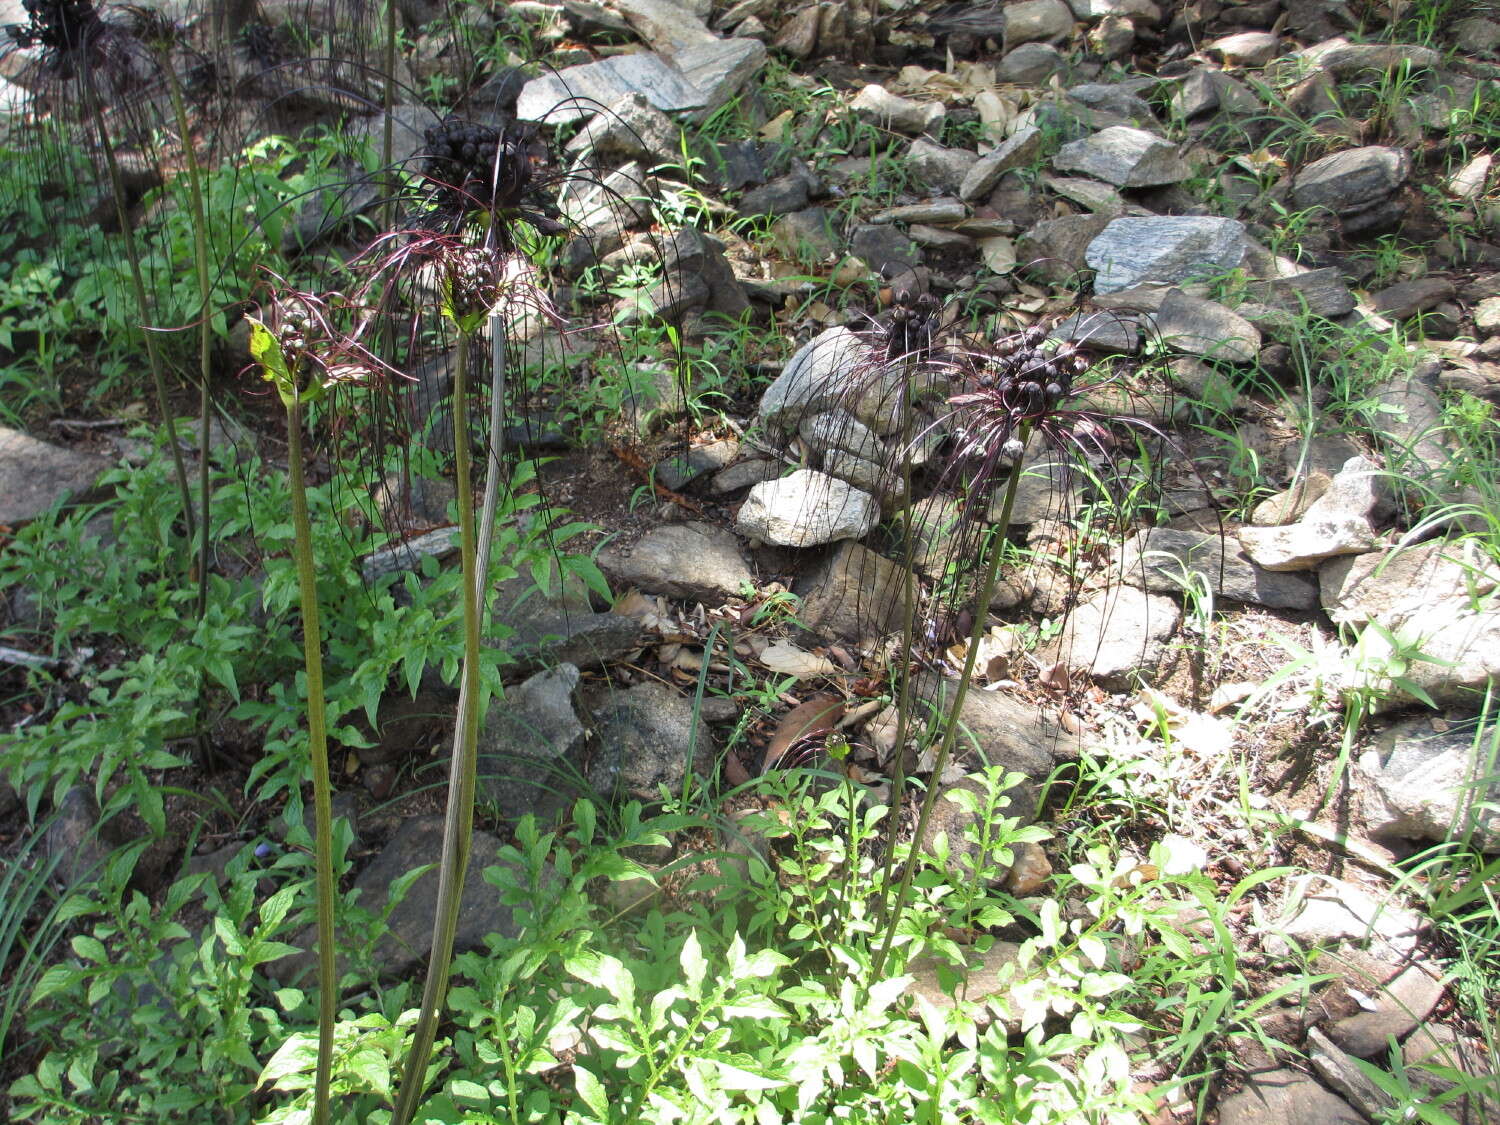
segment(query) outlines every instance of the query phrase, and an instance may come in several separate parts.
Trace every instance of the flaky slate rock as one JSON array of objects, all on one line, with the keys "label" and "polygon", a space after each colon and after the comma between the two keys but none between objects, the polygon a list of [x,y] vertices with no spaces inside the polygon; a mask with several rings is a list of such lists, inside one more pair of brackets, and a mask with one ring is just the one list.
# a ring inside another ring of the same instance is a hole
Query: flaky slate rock
[{"label": "flaky slate rock", "polygon": [[1406,182],[1411,170],[1411,158],[1407,150],[1386,146],[1367,146],[1334,153],[1310,164],[1293,177],[1292,198],[1299,208],[1323,207],[1341,214],[1358,211],[1380,202],[1400,188]]},{"label": "flaky slate rock", "polygon": [[1376,734],[1373,744],[1359,757],[1360,783],[1357,790],[1371,837],[1379,840],[1402,839],[1442,843],[1451,839],[1470,840],[1483,851],[1500,851],[1500,778],[1489,776],[1488,740],[1474,721],[1461,722],[1435,732],[1430,719],[1420,718],[1399,723]]},{"label": "flaky slate rock", "polygon": [[620,586],[633,586],[645,592],[690,599],[714,606],[740,594],[744,586],[754,581],[734,533],[714,525],[689,522],[662,526],[651,531],[629,548],[606,546],[599,554],[599,567]]},{"label": "flaky slate rock", "polygon": [[1308,1075],[1287,1068],[1249,1073],[1244,1088],[1224,1099],[1219,1106],[1219,1125],[1366,1125],[1364,1116]]},{"label": "flaky slate rock", "polygon": [[1191,176],[1191,168],[1178,156],[1176,146],[1154,134],[1128,126],[1121,125],[1107,128],[1096,134],[1064,145],[1053,159],[1053,166],[1062,171],[1079,172],[1121,187],[1144,187],[1177,183]]},{"label": "flaky slate rock", "polygon": [[753,486],[737,516],[736,529],[743,536],[782,546],[808,547],[848,538],[861,538],[879,521],[880,505],[871,495],[829,475],[815,470],[802,469],[782,478]]},{"label": "flaky slate rock", "polygon": [[762,395],[757,416],[763,424],[778,430],[788,430],[797,427],[803,418],[838,407],[852,393],[857,374],[869,363],[872,355],[870,347],[861,337],[843,326],[828,329],[802,346]]},{"label": "flaky slate rock", "polygon": [[563,124],[591,115],[601,106],[614,105],[634,93],[640,93],[657,109],[669,111],[697,108],[707,104],[708,95],[660,55],[647,52],[612,57],[533,78],[523,89],[516,106],[519,120]]},{"label": "flaky slate rock", "polygon": [[662,683],[646,682],[622,691],[610,685],[588,695],[587,701],[597,740],[585,772],[591,790],[612,801],[660,801],[662,792],[681,793],[689,773],[701,778],[709,775],[719,748],[701,714],[694,715],[693,699]]},{"label": "flaky slate rock", "polygon": [[902,605],[902,570],[896,564],[857,543],[845,542],[839,544],[822,564],[797,583],[795,589],[803,598],[798,618],[810,631],[822,638],[858,641],[877,638],[897,627]]},{"label": "flaky slate rock", "polygon": [[910,134],[925,132],[946,115],[946,107],[940,102],[921,102],[896,95],[877,84],[868,84],[849,103],[849,110],[862,120],[880,127]]},{"label": "flaky slate rock", "polygon": [[1243,603],[1283,609],[1308,610],[1318,605],[1318,586],[1309,578],[1299,574],[1274,573],[1260,568],[1237,546],[1232,537],[1163,528],[1148,528],[1128,539],[1121,557],[1120,569],[1123,579],[1159,593],[1180,593],[1186,580],[1206,581],[1216,596]]},{"label": "flaky slate rock", "polygon": [[977,154],[965,149],[949,148],[938,145],[920,136],[911,142],[906,155],[907,166],[924,183],[935,190],[956,192],[965,181],[967,175],[980,158]]},{"label": "flaky slate rock", "polygon": [[1260,331],[1243,317],[1215,302],[1187,295],[1177,289],[1171,289],[1152,318],[1157,333],[1167,346],[1179,352],[1241,364],[1252,363],[1257,357],[1262,343]]},{"label": "flaky slate rock", "polygon": [[1006,172],[1029,163],[1040,153],[1043,140],[1041,130],[1032,126],[1024,126],[993,150],[979,157],[971,166],[965,175],[959,188],[959,198],[966,202],[974,203],[986,197]]},{"label": "flaky slate rock", "polygon": [[1245,226],[1237,220],[1206,216],[1155,216],[1114,218],[1087,247],[1085,261],[1096,273],[1094,284],[1096,293],[1107,293],[1147,283],[1171,284],[1223,273],[1242,264],[1248,247]]},{"label": "flaky slate rock", "polygon": [[1036,223],[1016,241],[1016,256],[1028,273],[1054,283],[1073,282],[1084,267],[1087,248],[1110,221],[1104,215],[1070,215]]},{"label": "flaky slate rock", "polygon": [[997,68],[997,78],[1003,83],[1026,86],[1041,85],[1052,75],[1065,67],[1066,59],[1058,49],[1050,44],[1034,42],[1023,44],[1011,50],[1003,56]]},{"label": "flaky slate rock", "polygon": [[1058,657],[1074,668],[1081,668],[1106,689],[1125,688],[1137,677],[1150,681],[1164,656],[1168,638],[1175,632],[1182,616],[1178,604],[1172,599],[1153,595],[1133,586],[1122,585],[1100,592],[1071,611],[1057,646]]}]

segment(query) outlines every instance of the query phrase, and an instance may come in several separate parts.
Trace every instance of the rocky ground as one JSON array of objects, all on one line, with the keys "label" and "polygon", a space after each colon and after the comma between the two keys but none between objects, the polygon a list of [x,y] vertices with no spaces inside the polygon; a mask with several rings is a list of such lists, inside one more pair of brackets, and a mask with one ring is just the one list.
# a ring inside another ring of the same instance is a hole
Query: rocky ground
[{"label": "rocky ground", "polygon": [[[1304,0],[1159,6],[1150,0],[1028,0],[1007,4],[824,3],[525,0],[510,6],[554,68],[535,77],[493,72],[475,105],[528,123],[596,175],[558,197],[574,236],[559,252],[550,297],[566,312],[593,307],[601,281],[618,290],[611,333],[515,333],[517,346],[589,378],[600,353],[664,321],[734,374],[688,385],[647,363],[593,450],[568,451],[569,400],[554,389],[536,397],[511,440],[564,454],[547,472],[551,498],[599,524],[613,605],[565,585],[550,598],[500,593],[517,680],[484,726],[485,813],[495,822],[563,808],[579,785],[649,801],[720,764],[730,786],[789,761],[831,764],[823,749],[835,728],[852,740],[851,776],[879,790],[898,750],[882,679],[901,612],[903,525],[934,621],[920,648],[922,695],[938,699],[967,654],[966,631],[940,618],[936,586],[978,570],[977,525],[997,526],[1011,544],[964,714],[970,754],[1024,775],[1018,805],[1087,763],[1113,762],[1141,802],[1130,848],[1167,835],[1181,859],[1231,886],[1249,871],[1289,864],[1304,873],[1264,885],[1235,919],[1243,964],[1265,994],[1311,970],[1328,978],[1268,1007],[1233,1043],[1234,1069],[1211,1084],[1220,1123],[1394,1120],[1392,1095],[1352,1061],[1432,1060],[1484,1075],[1493,1043],[1451,991],[1452,945],[1432,925],[1397,865],[1437,843],[1500,849],[1490,690],[1500,669],[1492,416],[1500,375],[1500,209],[1491,157],[1500,129],[1500,15],[1447,6],[1428,27],[1412,7]],[[1040,326],[1024,345],[1068,345],[1087,358],[1053,445],[1030,444],[1014,508],[961,487],[940,465],[964,426],[951,406],[957,375],[914,400],[874,371],[892,324],[917,310],[958,350]],[[349,770],[350,805],[384,803],[360,830],[372,854],[358,881],[373,888],[435,856],[442,830],[419,796],[388,806],[440,743],[444,692],[388,705],[377,741]],[[98,441],[71,446],[0,430],[0,524],[19,525],[90,484],[116,457]],[[422,957],[435,876],[402,904],[383,960],[394,974]],[[443,526],[364,560],[366,576],[453,555],[454,531]],[[416,80],[442,74],[462,48],[451,31],[428,31],[406,59]],[[1060,848],[1027,846],[1007,884],[1020,897],[1039,891]],[[409,393],[419,412],[444,411],[449,373],[438,356]],[[408,497],[407,523],[441,526],[449,496],[427,484]],[[309,208],[289,249],[340,238],[336,223]],[[1456,1121],[1500,1119],[1476,1098],[1446,1107]],[[507,920],[478,914],[462,923],[471,945]],[[1056,787],[1041,812],[1063,837],[1069,824]],[[940,800],[942,827],[959,835],[962,805]],[[734,683],[732,668],[751,667],[768,687]],[[437,117],[407,106],[402,120],[427,129]]]}]

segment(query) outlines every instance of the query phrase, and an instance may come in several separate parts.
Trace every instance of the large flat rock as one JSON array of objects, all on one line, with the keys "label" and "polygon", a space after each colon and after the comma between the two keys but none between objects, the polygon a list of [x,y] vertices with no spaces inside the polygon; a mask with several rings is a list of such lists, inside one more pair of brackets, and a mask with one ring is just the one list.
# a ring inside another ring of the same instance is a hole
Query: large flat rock
[{"label": "large flat rock", "polygon": [[105,458],[53,445],[12,429],[0,427],[0,524],[15,525],[29,521],[52,509],[70,497],[80,498],[91,490],[98,477],[110,464]]}]

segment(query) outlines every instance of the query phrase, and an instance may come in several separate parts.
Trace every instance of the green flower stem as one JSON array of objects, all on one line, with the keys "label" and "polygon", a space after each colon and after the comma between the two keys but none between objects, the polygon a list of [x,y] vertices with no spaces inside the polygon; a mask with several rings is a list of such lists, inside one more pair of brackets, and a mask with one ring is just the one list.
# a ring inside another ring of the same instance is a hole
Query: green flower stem
[{"label": "green flower stem", "polygon": [[[904,511],[902,521],[902,618],[900,654],[895,672],[897,683],[896,701],[897,727],[894,740],[895,752],[891,782],[890,809],[900,809],[906,786],[905,749],[911,706],[911,658],[915,637],[916,580],[914,571],[915,537],[913,522],[911,448],[913,440],[912,378],[904,379],[901,406],[901,462]],[[887,848],[880,884],[880,899],[877,905],[876,924],[884,922],[894,867],[895,837],[898,819],[893,813],[889,818],[891,838]]]},{"label": "green flower stem", "polygon": [[209,468],[210,418],[209,387],[212,359],[212,334],[210,313],[211,287],[206,229],[207,223],[202,193],[200,169],[191,135],[180,81],[171,66],[163,66],[179,133],[189,187],[194,237],[194,252],[200,299],[199,324],[200,433],[199,444],[199,538],[197,618],[202,620],[207,608],[210,541],[210,473]]},{"label": "green flower stem", "polygon": [[116,214],[130,269],[133,294],[141,321],[141,330],[162,425],[171,454],[189,540],[194,538],[196,525],[184,459],[177,440],[176,428],[169,404],[163,363],[152,333],[148,328],[149,308],[140,262],[140,255],[126,209],[124,187],[114,146],[105,123],[101,103],[91,77],[87,72],[82,85],[88,110],[93,119],[110,181]]},{"label": "green flower stem", "polygon": [[[960,674],[952,702],[943,723],[942,736],[892,910],[887,921],[884,938],[871,969],[870,981],[879,981],[909,895],[921,846],[960,724],[961,710],[972,681],[980,643],[986,632],[988,606],[993,594],[1003,550],[1003,530],[1008,527],[1023,469],[1023,456],[1018,456],[1010,470],[1000,516],[996,525],[1001,533],[986,562],[963,668]],[[1030,437],[1031,425],[1022,424],[1018,436],[1023,451]]]},{"label": "green flower stem", "polygon": [[455,449],[455,477],[461,538],[463,609],[465,651],[439,876],[438,896],[430,957],[420,1014],[402,1071],[392,1125],[409,1125],[425,1087],[425,1076],[448,983],[462,892],[472,839],[473,812],[477,770],[477,735],[483,702],[480,678],[480,632],[475,523],[471,479],[467,399],[469,354],[472,341],[469,333],[459,332],[452,394]]},{"label": "green flower stem", "polygon": [[302,424],[300,398],[294,397],[287,407],[289,450],[289,472],[295,542],[294,546],[302,613],[309,738],[314,787],[319,1005],[319,1044],[313,1110],[313,1125],[324,1125],[328,1122],[337,986],[335,959],[332,817],[321,655],[321,637],[313,550],[306,498],[301,430]]}]

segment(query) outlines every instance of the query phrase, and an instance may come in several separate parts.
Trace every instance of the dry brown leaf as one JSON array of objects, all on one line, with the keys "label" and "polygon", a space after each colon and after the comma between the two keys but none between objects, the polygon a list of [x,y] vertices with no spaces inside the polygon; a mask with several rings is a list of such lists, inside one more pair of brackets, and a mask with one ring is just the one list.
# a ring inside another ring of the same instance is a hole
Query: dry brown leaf
[{"label": "dry brown leaf", "polygon": [[834,729],[844,710],[842,699],[829,695],[819,695],[799,704],[783,716],[771,738],[762,760],[762,772],[769,770],[779,763],[784,755],[803,739],[825,735]]},{"label": "dry brown leaf", "polygon": [[771,671],[800,678],[837,674],[837,667],[827,658],[807,652],[786,641],[778,641],[766,646],[759,654],[760,662]]},{"label": "dry brown leaf", "polygon": [[1070,674],[1065,663],[1059,661],[1052,664],[1043,669],[1039,676],[1039,681],[1042,686],[1056,691],[1067,691],[1070,685]]}]

